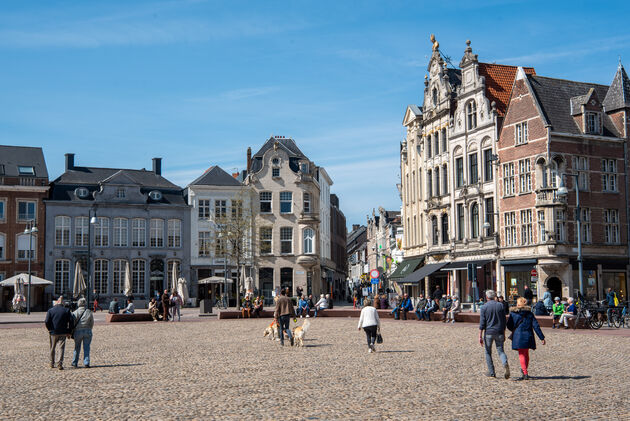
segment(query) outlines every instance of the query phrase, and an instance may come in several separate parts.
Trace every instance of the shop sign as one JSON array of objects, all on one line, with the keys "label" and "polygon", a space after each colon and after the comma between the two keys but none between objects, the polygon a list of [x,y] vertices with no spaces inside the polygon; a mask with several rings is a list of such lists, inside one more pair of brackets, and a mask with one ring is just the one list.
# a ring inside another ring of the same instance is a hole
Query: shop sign
[{"label": "shop sign", "polygon": [[596,282],[596,278],[595,271],[591,270],[589,271],[588,272],[588,285],[590,286],[594,286]]}]

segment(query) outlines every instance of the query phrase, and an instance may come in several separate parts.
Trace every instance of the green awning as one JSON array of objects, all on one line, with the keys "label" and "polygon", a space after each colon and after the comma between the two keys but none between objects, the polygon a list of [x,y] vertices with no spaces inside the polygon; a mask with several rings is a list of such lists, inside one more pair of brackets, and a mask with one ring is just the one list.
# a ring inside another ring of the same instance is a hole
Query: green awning
[{"label": "green awning", "polygon": [[399,264],[394,271],[388,278],[394,280],[406,277],[408,275],[413,272],[423,263],[424,259],[423,257],[418,257],[412,258],[405,259]]}]

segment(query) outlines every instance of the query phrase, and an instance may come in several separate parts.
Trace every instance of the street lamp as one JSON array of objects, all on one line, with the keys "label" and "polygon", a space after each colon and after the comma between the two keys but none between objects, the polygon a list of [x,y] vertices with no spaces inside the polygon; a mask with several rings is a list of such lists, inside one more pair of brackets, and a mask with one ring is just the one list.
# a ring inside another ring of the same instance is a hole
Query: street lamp
[{"label": "street lamp", "polygon": [[[579,194],[579,174],[565,174],[575,178],[576,206],[575,217],[577,224],[577,232],[578,254],[579,287],[579,290],[582,295],[584,294],[583,285],[583,271],[582,252],[581,229],[581,212]],[[562,179],[560,185],[557,191],[558,196],[565,197],[565,199],[568,195],[568,190],[564,184]]]},{"label": "street lamp", "polygon": [[88,214],[89,221],[88,226],[88,245],[87,268],[87,272],[86,299],[89,304],[90,301],[90,296],[91,274],[91,226],[96,224],[98,220],[96,216],[96,209],[89,209]]},{"label": "street lamp", "polygon": [[31,220],[27,222],[27,226],[24,231],[24,233],[29,235],[29,241],[28,264],[28,279],[27,302],[27,314],[31,315],[30,314],[31,306],[31,285],[32,281],[31,268],[31,264],[33,252],[32,247],[32,242],[33,234],[37,234],[38,229],[35,225],[35,220]]}]

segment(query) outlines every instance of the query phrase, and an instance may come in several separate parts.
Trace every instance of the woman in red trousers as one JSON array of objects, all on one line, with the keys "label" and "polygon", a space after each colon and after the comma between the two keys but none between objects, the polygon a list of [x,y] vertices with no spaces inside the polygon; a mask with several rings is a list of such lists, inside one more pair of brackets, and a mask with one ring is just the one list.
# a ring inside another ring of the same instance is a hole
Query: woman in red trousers
[{"label": "woman in red trousers", "polygon": [[518,350],[522,373],[522,377],[517,380],[529,380],[528,370],[529,360],[529,349],[536,349],[536,341],[534,335],[534,331],[541,341],[544,346],[546,344],[544,336],[539,324],[527,303],[526,298],[520,297],[517,301],[517,306],[511,310],[507,323],[507,328],[512,332],[512,350]]}]

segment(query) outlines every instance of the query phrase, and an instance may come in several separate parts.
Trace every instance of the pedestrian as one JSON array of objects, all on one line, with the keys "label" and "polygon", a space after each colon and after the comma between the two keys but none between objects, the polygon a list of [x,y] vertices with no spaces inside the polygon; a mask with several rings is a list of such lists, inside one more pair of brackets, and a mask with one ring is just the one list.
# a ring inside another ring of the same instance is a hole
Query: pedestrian
[{"label": "pedestrian", "polygon": [[173,290],[173,291],[170,297],[171,312],[171,316],[173,323],[175,320],[175,315],[177,315],[178,319],[178,321],[181,321],[181,308],[183,304],[183,300],[176,290]]},{"label": "pedestrian", "polygon": [[504,378],[509,380],[510,374],[510,370],[507,357],[504,351],[506,320],[504,308],[502,304],[495,300],[497,293],[493,290],[486,290],[487,303],[480,309],[479,342],[485,349],[485,357],[488,371],[484,374],[488,377],[496,377],[495,369],[492,357],[492,345],[495,344],[500,359],[504,368]]},{"label": "pedestrian", "polygon": [[100,297],[98,292],[96,291],[98,290],[94,290],[94,299],[93,306],[93,310],[95,313],[97,309],[101,311],[103,311],[99,304],[99,299]]},{"label": "pedestrian", "polygon": [[552,312],[552,309],[554,302],[553,302],[551,293],[548,288],[543,295],[543,302],[546,308],[547,308],[547,312],[548,314]]},{"label": "pedestrian", "polygon": [[605,298],[607,302],[608,307],[607,312],[607,321],[608,327],[611,327],[612,312],[613,308],[617,307],[619,301],[617,297],[616,292],[612,289],[614,288],[608,288],[607,293]]},{"label": "pedestrian", "polygon": [[72,313],[74,320],[74,332],[73,336],[74,340],[74,350],[73,354],[72,367],[77,368],[82,344],[83,346],[83,364],[85,368],[90,368],[90,349],[92,338],[92,331],[94,323],[93,312],[87,308],[87,301],[84,297],[78,300],[78,308]]},{"label": "pedestrian", "polygon": [[565,306],[561,302],[561,301],[560,297],[555,297],[554,301],[555,301],[552,307],[553,320],[552,325],[552,329],[556,329],[556,322],[557,324],[557,328],[560,328],[561,324],[560,319],[565,310]]},{"label": "pedestrian", "polygon": [[503,296],[498,296],[497,298],[499,303],[500,302],[503,305],[506,316],[509,314],[509,303],[505,300]]},{"label": "pedestrian", "polygon": [[358,299],[358,294],[357,290],[354,290],[353,295],[353,309],[357,309]]},{"label": "pedestrian", "polygon": [[169,319],[170,297],[167,289],[165,289],[161,297],[160,301],[162,305],[163,316],[162,317],[163,321],[168,321]]},{"label": "pedestrian", "polygon": [[418,321],[422,318],[422,312],[426,306],[427,300],[425,299],[423,294],[420,294],[417,301],[415,313]]},{"label": "pedestrian", "polygon": [[133,314],[135,311],[135,305],[133,304],[133,300],[132,298],[128,298],[127,301],[127,305],[123,311],[123,314]]},{"label": "pedestrian", "polygon": [[317,317],[318,313],[323,311],[328,308],[328,300],[326,299],[324,294],[320,294],[320,299],[315,305],[315,312],[314,317]]},{"label": "pedestrian", "polygon": [[559,322],[560,325],[564,324],[564,329],[569,329],[568,322],[573,319],[577,318],[577,309],[574,303],[574,299],[570,296],[567,301],[568,301],[568,306],[561,315]]},{"label": "pedestrian", "polygon": [[364,302],[364,307],[361,311],[358,326],[358,330],[363,329],[366,335],[368,350],[369,353],[376,352],[375,345],[378,330],[380,327],[380,319],[376,308],[371,305],[372,304],[371,299],[367,298]]},{"label": "pedestrian", "polygon": [[383,309],[387,309],[388,307],[387,299],[387,295],[385,293],[381,295],[380,300],[380,308]]},{"label": "pedestrian", "polygon": [[155,297],[152,297],[149,303],[148,310],[149,313],[154,321],[159,321],[159,311],[156,299]]},{"label": "pedestrian", "polygon": [[63,370],[63,363],[66,339],[70,336],[73,325],[73,317],[68,308],[63,305],[63,296],[60,296],[53,307],[48,310],[45,319],[45,325],[49,333],[50,347],[50,368],[57,366],[59,370]]},{"label": "pedestrian", "polygon": [[434,293],[432,297],[435,301],[436,299],[436,303],[439,303],[439,300],[442,298],[443,292],[438,284],[437,286],[436,284]]},{"label": "pedestrian", "polygon": [[529,349],[536,349],[536,343],[534,333],[538,336],[542,344],[546,344],[544,335],[540,327],[538,322],[527,303],[527,299],[523,297],[517,298],[517,306],[511,310],[507,323],[507,327],[512,333],[512,349],[518,351],[522,374],[522,377],[518,380],[529,380],[528,370],[529,360]]},{"label": "pedestrian", "polygon": [[447,320],[451,322],[451,323],[455,323],[456,314],[457,314],[462,311],[461,310],[461,304],[459,299],[457,295],[455,295],[454,294],[452,303],[447,314]]},{"label": "pedestrian", "polygon": [[263,309],[263,301],[262,297],[259,296],[254,300],[253,316],[259,318],[260,316],[260,314]]},{"label": "pedestrian", "polygon": [[523,296],[527,301],[527,305],[530,306],[532,303],[533,297],[533,293],[531,289],[530,289],[528,285],[524,285],[524,289]]},{"label": "pedestrian", "polygon": [[110,303],[108,312],[111,314],[118,314],[120,310],[120,306],[119,305],[118,300],[115,296]]},{"label": "pedestrian", "polygon": [[280,337],[281,346],[284,346],[284,332],[288,335],[292,347],[294,343],[294,339],[290,329],[290,319],[295,313],[291,299],[287,297],[287,293],[285,289],[281,289],[279,298],[276,303],[274,314],[274,320],[278,325],[278,329]]},{"label": "pedestrian", "polygon": [[[242,319],[243,317],[244,319],[247,314],[247,318],[251,318],[251,314],[252,304],[251,299],[249,295],[247,295],[243,301],[242,307],[241,309]],[[174,318],[174,313],[173,315],[173,320]]]}]

